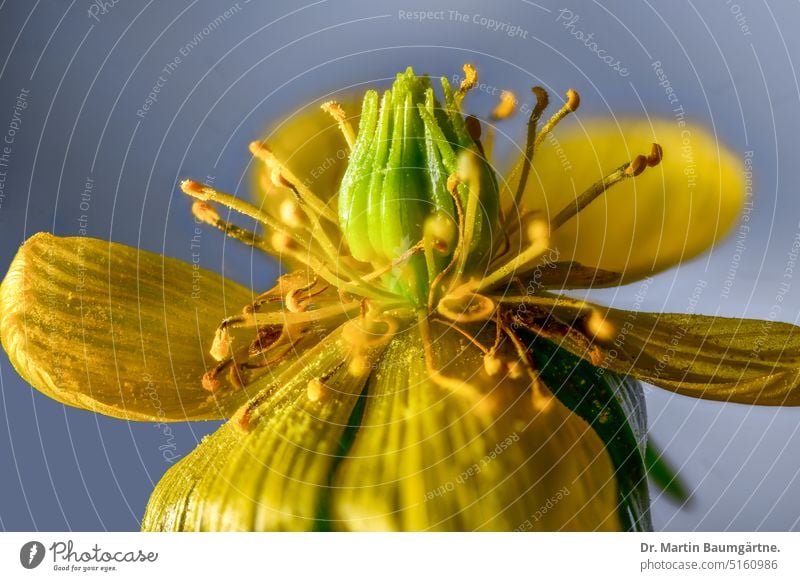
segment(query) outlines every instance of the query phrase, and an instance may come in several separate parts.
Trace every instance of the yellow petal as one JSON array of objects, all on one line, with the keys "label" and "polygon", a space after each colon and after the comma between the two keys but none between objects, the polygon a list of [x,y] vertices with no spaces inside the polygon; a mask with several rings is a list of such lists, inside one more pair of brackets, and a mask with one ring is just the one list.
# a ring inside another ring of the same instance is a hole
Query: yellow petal
[{"label": "yellow petal", "polygon": [[482,352],[449,334],[436,339],[439,361],[451,362],[440,373],[484,390],[486,399],[475,399],[475,390],[465,386],[448,389],[432,381],[423,361],[421,341],[413,330],[390,344],[367,388],[367,405],[352,449],[335,474],[333,506],[336,527],[348,530],[618,530],[616,485],[612,465],[601,441],[585,422],[548,394],[549,406],[537,413],[531,402],[529,378],[512,380],[503,372],[490,377],[485,370]]},{"label": "yellow petal", "polygon": [[190,264],[126,246],[90,238],[60,238],[47,234],[36,234],[20,248],[0,288],[0,323],[2,344],[18,373],[35,388],[62,403],[124,419],[154,421],[221,418],[234,409],[245,394],[222,388],[216,398],[200,386],[203,373],[216,363],[207,355],[216,327],[227,314],[237,313],[251,298],[250,290]]},{"label": "yellow petal", "polygon": [[350,349],[339,331],[329,336],[289,367],[251,387],[263,389],[252,401],[251,412],[240,414],[202,442],[191,454],[172,467],[160,481],[150,499],[142,524],[143,530],[313,530],[325,505],[329,475],[338,461],[339,448],[367,376],[355,375],[348,371]]},{"label": "yellow petal", "polygon": [[[800,404],[800,328],[786,323],[695,315],[644,313],[608,309],[606,319],[613,326],[613,333],[600,344],[603,354],[601,366],[683,394],[699,398],[750,404],[795,406]],[[586,350],[574,345],[569,349],[584,357]]]},{"label": "yellow petal", "polygon": [[550,138],[545,139],[534,155],[534,173],[524,194],[524,207],[553,217],[586,188],[638,154],[647,154],[653,141],[663,146],[664,157],[660,165],[615,186],[555,232],[552,240],[560,261],[575,261],[584,265],[622,274],[625,283],[665,269],[704,252],[730,230],[741,212],[744,198],[744,160],[727,149],[702,127],[689,122],[682,128],[673,120],[623,120],[590,120],[563,130],[559,127]]}]

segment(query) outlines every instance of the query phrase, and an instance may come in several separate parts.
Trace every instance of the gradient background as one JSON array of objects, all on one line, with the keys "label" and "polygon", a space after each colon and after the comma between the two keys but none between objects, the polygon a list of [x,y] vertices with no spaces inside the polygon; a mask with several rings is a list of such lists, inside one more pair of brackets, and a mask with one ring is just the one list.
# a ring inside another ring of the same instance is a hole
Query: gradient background
[{"label": "gradient background", "polygon": [[[347,85],[384,79],[410,64],[419,72],[452,75],[467,61],[477,64],[483,81],[527,95],[528,87],[538,83],[560,92],[571,85],[582,93],[581,115],[671,115],[671,108],[650,65],[660,59],[688,115],[703,121],[739,155],[752,150],[755,176],[753,220],[728,299],[721,291],[737,252],[731,239],[706,256],[659,276],[647,295],[642,309],[684,311],[697,279],[709,281],[696,308],[701,313],[768,317],[800,222],[798,145],[800,92],[794,58],[800,57],[800,38],[792,34],[800,17],[800,5],[787,3],[708,1],[642,2],[573,0],[569,2],[386,1],[238,2],[239,9],[184,57],[143,120],[135,115],[166,64],[203,28],[236,3],[227,0],[166,2],[121,0],[93,20],[90,0],[1,0],[0,5],[0,133],[5,136],[19,90],[30,90],[20,132],[15,136],[0,215],[0,271],[4,272],[22,240],[40,230],[76,236],[80,213],[89,214],[89,234],[189,260],[193,225],[188,202],[175,188],[180,177],[213,178],[220,188],[246,195],[251,160],[246,147],[270,121]],[[166,438],[159,427],[110,419],[60,405],[26,386],[2,353],[0,363],[0,528],[7,530],[136,530],[150,491],[168,466],[159,450]],[[653,510],[657,530],[800,530],[800,409],[760,409],[698,401],[648,388],[648,404],[653,436],[694,491],[691,506],[681,508],[655,493]],[[271,282],[278,266],[234,245],[223,245],[220,233],[204,231],[201,264],[262,290]],[[510,37],[469,22],[411,22],[398,19],[398,10],[454,10],[519,25],[528,38]],[[631,72],[623,79],[555,21],[562,7],[581,17],[577,25]],[[173,424],[177,454],[186,455],[217,423]],[[796,323],[800,312],[800,281],[782,304],[777,319]],[[594,295],[621,308],[632,305],[637,285]],[[78,208],[87,176],[96,184],[88,213]],[[495,100],[476,93],[469,107],[486,112]],[[522,117],[514,125],[522,138]]]}]

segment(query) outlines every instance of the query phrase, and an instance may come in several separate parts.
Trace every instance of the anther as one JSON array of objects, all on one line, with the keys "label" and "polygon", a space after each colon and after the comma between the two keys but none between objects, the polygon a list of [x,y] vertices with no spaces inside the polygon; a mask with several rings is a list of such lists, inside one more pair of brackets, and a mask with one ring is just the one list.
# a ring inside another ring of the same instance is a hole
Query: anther
[{"label": "anther", "polygon": [[463,96],[477,85],[478,77],[476,68],[471,64],[467,63],[463,65],[464,78],[460,84],[458,91],[459,95],[463,98]]},{"label": "anther", "polygon": [[317,378],[312,378],[308,383],[306,389],[306,395],[309,401],[316,402],[320,400],[324,395],[327,389],[325,385],[321,379]]},{"label": "anther", "polygon": [[270,236],[270,241],[274,249],[280,252],[287,252],[293,250],[295,246],[293,240],[289,236],[282,232],[275,232]]},{"label": "anther", "polygon": [[428,241],[433,249],[443,254],[448,254],[456,235],[456,226],[453,220],[447,215],[441,212],[437,212],[427,219],[424,226],[424,234],[426,241]]},{"label": "anther", "polygon": [[511,91],[503,90],[500,95],[499,101],[491,114],[491,119],[497,121],[506,119],[512,116],[516,109],[517,100],[515,96]]},{"label": "anther", "polygon": [[465,120],[465,124],[467,131],[474,142],[479,143],[481,136],[482,128],[479,120],[474,115],[468,115]]},{"label": "anther", "polygon": [[544,111],[547,107],[549,103],[549,97],[546,91],[540,86],[533,86],[532,91],[536,99],[536,104],[532,110],[527,123],[525,150],[523,157],[512,172],[512,177],[519,174],[519,179],[516,192],[514,196],[514,207],[518,208],[522,199],[527,184],[533,158],[538,141],[536,132],[538,123]]},{"label": "anther", "polygon": [[199,221],[209,225],[216,226],[221,220],[220,216],[214,206],[204,201],[196,200],[192,205],[192,215]]},{"label": "anther", "polygon": [[580,98],[578,93],[572,89],[569,89],[566,94],[567,100],[565,104],[548,120],[537,135],[535,141],[535,146],[538,146],[550,131],[568,114],[576,111],[580,104]]},{"label": "anther", "polygon": [[572,89],[568,89],[567,94],[567,102],[564,107],[570,112],[575,112],[580,105],[580,97],[578,93]]},{"label": "anther", "polygon": [[209,354],[217,361],[222,361],[230,356],[231,348],[231,340],[230,333],[227,327],[221,327],[216,330]]},{"label": "anther", "polygon": [[292,199],[285,199],[280,206],[280,215],[283,222],[291,228],[298,228],[303,225],[302,218],[297,205]]},{"label": "anther", "polygon": [[615,338],[616,330],[615,326],[597,309],[593,309],[586,318],[584,323],[587,333],[592,337],[604,342],[608,342]]},{"label": "anther", "polygon": [[484,369],[489,376],[495,376],[503,369],[504,363],[502,359],[496,355],[495,350],[491,350],[483,356]]},{"label": "anther", "polygon": [[321,109],[330,115],[336,120],[348,146],[352,150],[356,140],[356,135],[353,127],[347,118],[346,114],[340,103],[333,101],[329,101],[321,104]]}]

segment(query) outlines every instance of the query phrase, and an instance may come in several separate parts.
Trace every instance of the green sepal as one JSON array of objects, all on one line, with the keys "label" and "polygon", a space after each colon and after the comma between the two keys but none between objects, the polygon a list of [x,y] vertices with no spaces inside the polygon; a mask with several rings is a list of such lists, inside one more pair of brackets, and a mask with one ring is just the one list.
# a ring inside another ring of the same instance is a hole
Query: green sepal
[{"label": "green sepal", "polygon": [[661,451],[652,441],[648,441],[646,449],[645,458],[648,474],[653,484],[657,487],[673,500],[681,504],[687,503],[690,499],[690,493],[685,483],[675,469],[669,464]]},{"label": "green sepal", "polygon": [[620,376],[596,367],[585,361],[576,357],[548,340],[536,338],[530,346],[531,355],[546,385],[562,403],[589,423],[604,443],[614,465],[619,489],[619,518],[624,528],[631,531],[652,531],[652,525],[645,459],[646,449],[646,410],[643,390],[636,379]]}]

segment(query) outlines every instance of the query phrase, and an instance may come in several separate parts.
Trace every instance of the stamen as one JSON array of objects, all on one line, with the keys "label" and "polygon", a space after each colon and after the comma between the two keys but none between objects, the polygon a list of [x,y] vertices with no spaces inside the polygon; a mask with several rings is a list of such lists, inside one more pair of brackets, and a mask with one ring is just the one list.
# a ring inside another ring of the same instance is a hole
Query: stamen
[{"label": "stamen", "polygon": [[340,103],[333,101],[329,101],[322,104],[321,109],[333,117],[337,122],[340,130],[344,137],[349,149],[352,150],[356,140],[356,133],[352,125],[348,119],[345,112]]},{"label": "stamen", "polygon": [[229,357],[231,352],[231,337],[227,326],[223,327],[220,327],[216,330],[214,339],[209,353],[216,361],[221,361]]},{"label": "stamen", "polygon": [[435,365],[431,335],[430,322],[422,312],[419,317],[420,331],[423,342],[423,346],[426,368],[429,377],[436,385],[465,398],[473,404],[475,409],[480,413],[489,414],[496,405],[488,394],[484,394],[473,385],[465,381],[442,374]]},{"label": "stamen", "polygon": [[470,292],[465,290],[462,287],[454,292],[442,298],[437,306],[438,312],[457,323],[470,323],[484,321],[490,319],[494,313],[496,308],[496,303],[486,296]]},{"label": "stamen", "polygon": [[[518,209],[527,184],[534,154],[539,142],[536,138],[536,132],[537,126],[542,114],[549,104],[549,97],[546,91],[542,87],[536,86],[531,89],[537,101],[529,117],[527,126],[525,151],[523,157],[520,161],[519,172],[520,177],[517,186],[517,190],[514,197],[514,204],[513,209]],[[516,167],[511,178],[518,172]]]},{"label": "stamen", "polygon": [[466,212],[464,219],[463,244],[455,274],[455,285],[459,281],[465,269],[473,239],[480,194],[480,177],[477,159],[475,153],[470,151],[464,151],[459,157],[458,179],[461,183],[465,183],[468,189],[468,194]]},{"label": "stamen", "polygon": [[653,142],[649,156],[638,155],[630,162],[623,165],[588,188],[575,199],[574,203],[567,205],[550,221],[550,230],[555,230],[571,219],[612,186],[624,180],[641,174],[646,168],[658,165],[663,157],[663,152],[661,146]]},{"label": "stamen", "polygon": [[277,159],[271,150],[265,145],[257,141],[250,143],[250,151],[257,158],[264,162],[271,171],[277,170],[282,180],[289,184],[297,190],[297,194],[304,204],[307,204],[315,213],[333,223],[338,225],[338,218],[333,210],[319,198],[281,162]]},{"label": "stamen", "polygon": [[503,90],[500,95],[499,101],[495,108],[490,115],[491,120],[496,121],[504,120],[510,118],[514,113],[516,109],[517,100],[515,96],[511,91]]},{"label": "stamen", "polygon": [[300,228],[303,224],[297,205],[292,199],[286,199],[281,203],[280,210],[280,216],[284,223],[291,228]]},{"label": "stamen", "polygon": [[485,355],[489,355],[490,349],[484,346],[478,339],[462,328],[448,321],[433,317],[430,321],[444,325],[456,331],[469,340],[474,345],[482,351]]},{"label": "stamen", "polygon": [[516,362],[517,366],[513,365],[509,366],[509,374],[513,379],[515,375],[520,378],[523,372],[527,371],[531,380],[531,386],[532,404],[535,410],[540,411],[544,411],[552,405],[554,397],[541,379],[539,372],[538,372],[528,350],[522,343],[517,335],[503,323],[498,323],[501,324],[505,335],[510,339],[515,348],[519,357],[520,361]]},{"label": "stamen", "polygon": [[414,254],[424,250],[424,242],[421,241],[416,244],[395,258],[387,264],[361,277],[360,280],[367,282],[375,279],[389,272],[404,262],[408,261]]},{"label": "stamen", "polygon": [[424,238],[426,245],[442,254],[449,254],[453,241],[456,235],[456,225],[450,216],[442,212],[437,212],[427,219],[424,226]]},{"label": "stamen", "polygon": [[566,94],[567,98],[566,102],[545,124],[536,136],[534,148],[539,146],[539,145],[550,131],[568,114],[577,110],[580,104],[580,98],[578,93],[572,89],[569,89]]},{"label": "stamen", "polygon": [[508,278],[514,276],[518,269],[538,258],[549,248],[549,228],[544,220],[538,219],[533,219],[529,225],[527,231],[530,244],[529,247],[487,276],[479,280],[475,286],[470,290],[477,292],[489,288]]},{"label": "stamen", "polygon": [[477,69],[471,64],[467,63],[463,65],[464,77],[455,95],[456,103],[460,104],[466,94],[477,85],[478,80]]},{"label": "stamen", "polygon": [[[307,292],[316,285],[318,281],[318,277],[315,276],[311,282],[304,286],[293,289],[286,294],[285,301],[287,308],[290,312],[301,312],[305,311],[305,306],[300,301],[301,299],[299,295],[302,293]],[[314,295],[310,295],[304,299],[307,299]]]},{"label": "stamen", "polygon": [[216,209],[211,204],[198,200],[193,203],[192,208],[192,213],[197,220],[205,224],[215,227],[231,238],[249,246],[265,251],[269,251],[267,244],[261,237],[245,229],[221,219]]},{"label": "stamen", "polygon": [[616,334],[616,327],[597,309],[592,309],[589,315],[585,320],[585,327],[590,336],[604,342],[612,341]]},{"label": "stamen", "polygon": [[486,353],[483,359],[484,369],[489,376],[496,376],[504,367],[504,362],[493,350]]},{"label": "stamen", "polygon": [[429,289],[428,304],[428,312],[433,311],[435,298],[438,289],[444,279],[449,273],[460,259],[460,256],[465,252],[464,247],[464,215],[462,206],[457,191],[459,180],[457,175],[453,174],[448,177],[447,184],[447,190],[453,200],[455,206],[457,211],[458,221],[458,241],[450,261],[446,267],[435,277]]}]

